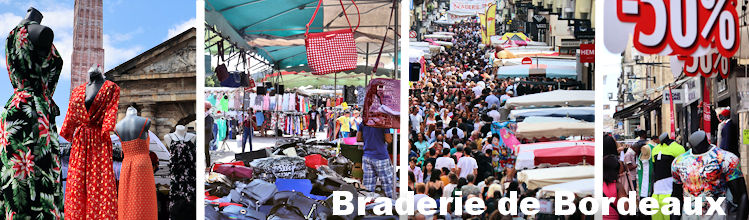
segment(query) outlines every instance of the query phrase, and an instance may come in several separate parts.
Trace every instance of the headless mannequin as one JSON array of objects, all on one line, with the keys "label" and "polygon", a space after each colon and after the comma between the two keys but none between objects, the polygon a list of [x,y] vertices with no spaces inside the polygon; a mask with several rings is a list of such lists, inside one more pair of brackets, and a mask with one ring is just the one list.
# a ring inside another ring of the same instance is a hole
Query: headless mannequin
[{"label": "headless mannequin", "polygon": [[[745,182],[743,177],[732,180],[727,183],[728,188],[733,196],[733,203],[738,205],[738,210],[737,219],[746,219],[749,214],[749,200],[747,199],[747,195]],[[705,131],[699,130],[692,134],[689,138],[689,143],[692,147],[692,154],[702,154],[712,149],[713,145],[710,144],[707,140]],[[682,185],[677,185],[681,189]]]},{"label": "headless mannequin", "polygon": [[126,115],[116,126],[116,132],[122,142],[129,141],[137,139],[146,139],[148,136],[148,129],[150,128],[151,122],[148,118],[137,116],[137,110],[132,107],[128,107]]},{"label": "headless mannequin", "polygon": [[[656,181],[661,180],[664,178],[671,178],[671,165],[675,157],[668,156],[664,156],[653,154],[652,156],[654,159],[654,178]],[[672,183],[672,187],[670,196],[678,199],[683,204],[683,188],[675,183]],[[659,140],[662,145],[667,146],[671,145],[674,141],[669,137],[669,132],[664,132],[659,136]],[[681,219],[681,215],[672,215],[669,219]]]},{"label": "headless mannequin", "polygon": [[[33,57],[38,59],[48,56],[53,43],[54,36],[54,32],[48,27],[38,24],[31,24],[27,25],[28,37],[34,47],[34,51],[38,55]],[[27,11],[26,17],[21,22],[34,21],[41,24],[43,16],[36,8],[30,7]]]},{"label": "headless mannequin", "polygon": [[174,133],[167,134],[164,136],[165,144],[170,147],[172,141],[177,141],[172,139],[172,134],[173,134],[179,139],[184,140],[195,143],[195,135],[189,134],[188,134],[185,126],[181,125],[177,125]]},{"label": "headless mannequin", "polygon": [[86,87],[86,91],[85,104],[87,111],[91,107],[99,91],[103,85],[106,80],[103,75],[99,66],[92,66],[89,70],[89,81]]}]

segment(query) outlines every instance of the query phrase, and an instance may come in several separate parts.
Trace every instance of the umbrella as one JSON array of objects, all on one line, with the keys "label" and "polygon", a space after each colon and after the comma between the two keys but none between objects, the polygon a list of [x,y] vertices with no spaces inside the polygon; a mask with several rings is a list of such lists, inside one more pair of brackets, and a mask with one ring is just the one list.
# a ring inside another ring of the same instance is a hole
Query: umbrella
[{"label": "umbrella", "polygon": [[550,185],[563,183],[585,179],[594,178],[595,174],[595,170],[594,166],[586,165],[576,166],[559,167],[535,169],[520,171],[518,174],[518,181],[522,183],[526,183],[528,189],[536,189]]},{"label": "umbrella", "polygon": [[542,197],[549,196],[554,196],[555,192],[559,191],[574,192],[577,196],[581,197],[592,196],[594,192],[595,185],[594,182],[594,178],[586,178],[588,179],[583,179],[564,183],[549,185],[542,188],[537,194]]},{"label": "umbrella", "polygon": [[575,164],[583,163],[588,164],[594,164],[595,148],[591,145],[578,145],[574,146],[540,149],[534,151],[535,160],[534,164],[539,165],[545,163],[553,165],[564,163]]},{"label": "umbrella", "polygon": [[[541,117],[537,120],[530,117],[524,121],[518,123],[516,135],[519,138],[536,138],[549,137],[572,136],[594,136],[595,124],[592,122],[588,122],[576,120],[569,118],[563,118]],[[555,119],[553,120],[545,120],[540,118]]]},{"label": "umbrella", "polygon": [[565,147],[570,147],[578,145],[594,145],[594,142],[588,141],[552,141],[550,142],[544,142],[528,144],[523,144],[516,146],[516,150],[517,154],[515,167],[519,170],[526,169],[534,168],[536,167],[534,163],[535,159],[534,151],[540,149],[556,148]]},{"label": "umbrella", "polygon": [[591,90],[557,90],[553,91],[533,94],[510,98],[506,103],[507,106],[514,107],[529,107],[533,106],[537,107],[546,106],[589,106],[595,104],[595,92]]},{"label": "umbrella", "polygon": [[[533,64],[529,65],[502,66],[497,69],[498,77],[502,78],[521,77],[538,76],[542,76],[550,78],[566,78],[577,79],[577,70],[575,66],[559,65]],[[515,58],[513,57],[507,57],[510,58]]]},{"label": "umbrella", "polygon": [[556,108],[548,108],[526,109],[512,110],[509,115],[509,117],[521,121],[527,117],[535,116],[558,117],[568,117],[576,119],[590,122],[594,122],[594,117],[595,111],[594,107],[558,107]]}]

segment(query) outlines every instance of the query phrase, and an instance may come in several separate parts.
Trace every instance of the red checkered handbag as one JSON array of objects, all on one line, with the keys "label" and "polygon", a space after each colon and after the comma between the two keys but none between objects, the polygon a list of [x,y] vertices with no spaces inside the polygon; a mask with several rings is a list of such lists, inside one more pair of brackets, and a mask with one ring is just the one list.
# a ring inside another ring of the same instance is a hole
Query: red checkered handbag
[{"label": "red checkered handbag", "polygon": [[[360,18],[355,29],[352,27],[345,10],[342,0],[339,0],[343,11],[350,28],[325,32],[315,33],[309,33],[309,29],[324,0],[319,0],[316,10],[306,27],[305,38],[305,43],[308,65],[312,70],[312,74],[321,75],[355,69],[357,64],[357,56],[356,45],[354,39],[354,34],[359,26]],[[357,11],[358,16],[360,11],[353,0],[351,0]]]}]

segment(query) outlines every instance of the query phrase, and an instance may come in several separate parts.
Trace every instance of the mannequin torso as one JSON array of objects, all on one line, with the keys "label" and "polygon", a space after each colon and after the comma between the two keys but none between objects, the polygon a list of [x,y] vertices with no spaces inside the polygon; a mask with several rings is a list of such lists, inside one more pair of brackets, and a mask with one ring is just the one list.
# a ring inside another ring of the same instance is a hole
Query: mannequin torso
[{"label": "mannequin torso", "polygon": [[150,128],[151,122],[148,118],[144,118],[137,115],[137,110],[132,107],[128,107],[126,117],[121,120],[116,126],[116,132],[122,142],[138,139],[146,139],[148,136],[148,129]]},{"label": "mannequin torso", "polygon": [[[43,25],[37,24],[27,24],[28,37],[32,44],[35,48],[35,51],[39,56],[36,57],[45,57],[49,52],[52,46],[54,37],[54,32],[50,28]],[[33,21],[40,23],[43,17],[41,13],[35,8],[32,7],[27,10],[26,16],[22,22]]]},{"label": "mannequin torso", "polygon": [[176,141],[181,140],[187,141],[195,143],[195,135],[190,133],[187,133],[186,127],[182,125],[177,125],[174,133],[170,133],[165,135],[164,137],[165,143],[167,146],[171,146],[172,141]]},{"label": "mannequin torso", "polygon": [[88,110],[93,103],[99,91],[103,85],[106,80],[101,72],[99,66],[89,68],[89,81],[86,86],[86,90],[85,105]]}]

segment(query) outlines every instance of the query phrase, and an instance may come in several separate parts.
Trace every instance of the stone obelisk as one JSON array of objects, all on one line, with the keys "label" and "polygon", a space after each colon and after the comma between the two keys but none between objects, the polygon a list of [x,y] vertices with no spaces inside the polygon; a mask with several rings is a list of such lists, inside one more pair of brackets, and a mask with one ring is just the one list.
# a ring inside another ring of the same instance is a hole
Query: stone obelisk
[{"label": "stone obelisk", "polygon": [[74,28],[74,32],[71,74],[71,91],[76,87],[87,82],[87,72],[90,67],[94,65],[101,65],[104,70],[104,65],[103,32],[103,19],[102,0],[75,0]]}]

